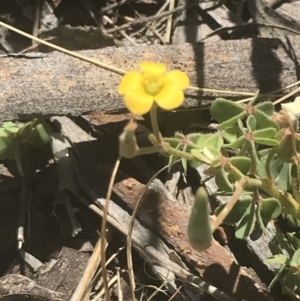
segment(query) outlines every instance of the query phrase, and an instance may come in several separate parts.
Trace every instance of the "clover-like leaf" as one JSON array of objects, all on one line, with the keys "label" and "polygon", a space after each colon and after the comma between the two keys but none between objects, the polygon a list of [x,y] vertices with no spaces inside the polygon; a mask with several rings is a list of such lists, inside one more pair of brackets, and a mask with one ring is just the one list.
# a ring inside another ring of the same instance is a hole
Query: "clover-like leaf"
[{"label": "clover-like leaf", "polygon": [[201,162],[204,163],[210,164],[211,161],[212,160],[208,158],[204,155],[202,150],[198,149],[192,149],[191,152],[192,155]]},{"label": "clover-like leaf", "polygon": [[285,234],[288,240],[295,250],[298,249],[300,249],[300,239],[299,239],[294,235],[291,233],[288,232],[286,233]]},{"label": "clover-like leaf", "polygon": [[[224,220],[224,222],[230,224],[234,224],[240,221],[244,215],[252,200],[251,198],[246,198],[242,199],[239,199]],[[223,204],[216,208],[215,212],[215,215],[219,215],[226,205],[227,204]]]},{"label": "clover-like leaf", "polygon": [[220,123],[231,119],[244,112],[244,110],[243,106],[234,102],[233,101],[221,98],[217,98],[213,103],[211,107],[211,113],[212,117]]},{"label": "clover-like leaf", "polygon": [[264,259],[264,262],[274,264],[279,264],[284,265],[289,264],[289,260],[290,261],[288,257],[287,257],[283,254],[277,254],[275,255]]},{"label": "clover-like leaf", "polygon": [[255,130],[253,134],[254,138],[267,138],[271,139],[274,138],[275,135],[277,131],[273,128],[263,128],[265,129]]},{"label": "clover-like leaf", "polygon": [[252,132],[256,130],[256,120],[254,116],[253,115],[249,115],[246,121],[247,125],[248,131],[252,131]]},{"label": "clover-like leaf", "polygon": [[241,172],[245,175],[249,172],[251,166],[251,162],[250,158],[246,157],[237,156],[230,158],[230,160],[231,164],[235,167]]},{"label": "clover-like leaf", "polygon": [[2,125],[2,127],[11,133],[16,134],[20,129],[20,127],[24,124],[20,124],[18,125],[10,121],[6,122],[5,121]]},{"label": "clover-like leaf", "polygon": [[300,288],[300,275],[297,268],[295,267],[291,268],[290,268],[288,272],[285,276],[282,282],[282,286],[284,289],[285,291],[285,288],[288,288],[293,291],[294,290],[297,288]]},{"label": "clover-like leaf", "polygon": [[219,130],[223,130],[231,127],[235,125],[238,121],[238,120],[243,119],[246,115],[245,111],[244,113],[243,111],[242,113],[227,120],[219,124],[217,127]]},{"label": "clover-like leaf", "polygon": [[[291,266],[298,268],[300,265],[300,249],[299,249],[294,252],[296,253],[294,253],[290,263]],[[300,283],[299,284],[300,286]]]},{"label": "clover-like leaf", "polygon": [[266,102],[261,102],[255,106],[255,108],[261,111],[266,115],[268,116],[272,116],[273,115],[275,110],[274,105],[271,101],[264,101]]},{"label": "clover-like leaf", "polygon": [[277,140],[273,139],[265,138],[261,138],[255,137],[257,138],[254,138],[255,143],[262,145],[271,146],[278,146],[278,144],[279,144]]},{"label": "clover-like leaf", "polygon": [[50,136],[51,130],[49,126],[45,123],[43,122],[39,122],[41,123],[35,123],[35,125],[33,126],[27,126],[27,129],[22,132],[22,135],[26,143],[27,143],[35,147],[39,147],[42,146],[50,141],[51,137]]},{"label": "clover-like leaf", "polygon": [[215,177],[215,181],[218,187],[222,190],[228,192],[233,192],[233,186],[230,182],[228,178],[228,174],[224,169],[224,167],[222,167],[216,172]]},{"label": "clover-like leaf", "polygon": [[252,201],[246,210],[244,215],[238,226],[238,227],[235,233],[235,236],[240,239],[243,239],[250,235],[253,231],[255,226],[256,219],[255,212],[255,203],[253,202]]},{"label": "clover-like leaf", "polygon": [[190,243],[193,248],[199,251],[202,251],[210,247],[212,239],[212,235],[211,224],[209,214],[210,211],[209,200],[207,193],[204,187],[200,187],[197,191],[195,195],[195,200],[192,207],[187,230]]},{"label": "clover-like leaf", "polygon": [[257,129],[269,128],[271,127],[277,129],[275,130],[279,130],[279,125],[272,120],[271,120],[269,116],[264,113],[264,112],[258,109],[257,108],[254,112],[254,115],[256,119],[257,123]]},{"label": "clover-like leaf", "polygon": [[1,160],[10,159],[14,159],[14,137],[10,136],[0,136],[0,158]]},{"label": "clover-like leaf", "polygon": [[298,219],[292,215],[290,214],[282,214],[284,218],[287,222],[288,226],[292,228],[296,228],[300,227],[300,219]]},{"label": "clover-like leaf", "polygon": [[239,128],[236,124],[235,126],[228,128],[222,131],[221,134],[225,140],[226,139],[229,143],[235,142],[234,141],[237,139],[239,131]]},{"label": "clover-like leaf", "polygon": [[188,141],[193,143],[196,144],[200,137],[204,135],[201,133],[191,133],[187,135]]},{"label": "clover-like leaf", "polygon": [[224,145],[225,147],[230,148],[237,149],[241,148],[244,143],[247,143],[244,135],[242,136],[239,137],[239,138],[232,142],[228,144]]},{"label": "clover-like leaf", "polygon": [[265,198],[267,199],[263,199],[261,206],[259,206],[260,210],[260,214],[263,219],[267,221],[270,221],[275,219],[280,215],[281,211],[281,204],[277,199],[273,198]]},{"label": "clover-like leaf", "polygon": [[214,148],[218,150],[220,150],[223,144],[223,139],[221,135],[219,134],[204,134],[198,139],[197,144],[200,148],[208,147],[209,146]]},{"label": "clover-like leaf", "polygon": [[278,185],[280,189],[284,191],[288,191],[289,190],[291,185],[290,172],[291,165],[288,163],[284,163],[282,167],[278,176]]}]

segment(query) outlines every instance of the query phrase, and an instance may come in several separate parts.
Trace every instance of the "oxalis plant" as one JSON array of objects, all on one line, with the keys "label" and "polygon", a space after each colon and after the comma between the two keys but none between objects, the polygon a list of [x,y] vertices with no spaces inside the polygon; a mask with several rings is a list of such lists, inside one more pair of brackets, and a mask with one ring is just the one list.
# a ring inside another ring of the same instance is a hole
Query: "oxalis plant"
[{"label": "oxalis plant", "polygon": [[28,180],[28,176],[30,149],[43,146],[45,144],[50,141],[50,128],[42,118],[36,118],[29,122],[25,123],[19,122],[15,123],[11,121],[3,122],[0,128],[0,160],[11,160],[15,161],[18,172],[21,177],[22,184],[22,188],[20,196],[20,215],[18,232],[17,236],[18,242],[18,247],[20,250],[24,241],[24,225],[25,207],[27,200]]},{"label": "oxalis plant", "polygon": [[[297,131],[300,112],[300,98],[296,98],[294,102],[282,105],[282,110],[276,114],[272,101],[256,102],[257,94],[248,104],[241,104],[218,97],[213,103],[210,110],[212,118],[218,122],[217,130],[213,133],[192,133],[185,135],[179,132],[175,133],[173,137],[162,137],[157,120],[157,107],[167,110],[175,109],[184,102],[183,90],[189,86],[189,80],[186,74],[178,70],[167,72],[165,64],[141,62],[139,71],[128,72],[122,79],[118,92],[123,95],[126,107],[134,114],[150,114],[153,133],[148,136],[153,146],[140,149],[136,142],[135,131],[138,125],[132,120],[126,127],[120,137],[120,156],[130,158],[144,154],[159,152],[169,158],[169,168],[180,159],[186,172],[188,164],[195,169],[204,163],[206,167],[205,174],[213,177],[219,189],[218,194],[229,196],[230,200],[224,205],[219,206],[215,211],[215,218],[211,219],[209,215],[210,209],[207,191],[201,186],[196,193],[187,229],[188,237],[193,248],[201,252],[210,247],[215,229],[223,222],[236,225],[236,237],[240,239],[248,237],[257,225],[265,232],[267,223],[282,215],[296,225],[300,219],[300,135]],[[281,281],[285,292],[299,293],[300,285],[300,243],[292,234],[288,234],[283,247],[288,255],[278,254],[266,261],[283,264],[275,279]]]}]

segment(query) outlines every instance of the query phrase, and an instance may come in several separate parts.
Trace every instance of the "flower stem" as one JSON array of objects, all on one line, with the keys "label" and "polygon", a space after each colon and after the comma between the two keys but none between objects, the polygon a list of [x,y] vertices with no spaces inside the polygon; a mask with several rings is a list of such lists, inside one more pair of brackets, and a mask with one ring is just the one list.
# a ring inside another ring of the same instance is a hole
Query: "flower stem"
[{"label": "flower stem", "polygon": [[159,129],[157,117],[157,106],[158,105],[154,104],[151,109],[150,112],[151,123],[153,132],[156,138],[158,144],[162,144],[162,138]]}]

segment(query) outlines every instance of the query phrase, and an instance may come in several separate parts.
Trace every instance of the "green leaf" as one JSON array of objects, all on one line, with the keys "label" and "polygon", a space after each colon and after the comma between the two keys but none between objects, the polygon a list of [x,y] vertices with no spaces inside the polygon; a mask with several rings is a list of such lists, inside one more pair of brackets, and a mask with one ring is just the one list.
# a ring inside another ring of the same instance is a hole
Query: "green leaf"
[{"label": "green leaf", "polygon": [[192,206],[191,213],[188,224],[187,230],[190,243],[192,247],[198,251],[202,251],[210,247],[212,239],[212,235],[211,224],[209,214],[210,210],[209,203],[209,199],[206,191],[204,187],[200,187],[197,191],[195,196],[195,200]]},{"label": "green leaf", "polygon": [[241,136],[236,140],[231,143],[224,145],[224,147],[236,149],[242,148],[240,147],[244,144],[242,143],[247,143],[244,135],[242,136]]},{"label": "green leaf", "polygon": [[239,129],[237,125],[234,126],[224,130],[222,130],[221,134],[223,137],[225,139],[230,143],[234,142],[237,138],[238,137]]},{"label": "green leaf", "polygon": [[[224,221],[226,223],[230,224],[234,224],[240,221],[244,215],[246,210],[252,202],[252,199],[250,198],[244,198],[246,199],[242,199],[238,200],[230,212],[226,217]],[[216,208],[215,212],[214,212],[216,216],[220,214],[220,213],[226,205],[227,204],[223,204]]]},{"label": "green leaf", "polygon": [[263,200],[260,207],[260,214],[263,219],[267,221],[269,221],[273,220],[279,216],[281,212],[281,204],[277,199],[273,198],[266,198],[268,199],[263,199]]},{"label": "green leaf", "polygon": [[215,176],[215,181],[218,187],[222,190],[227,192],[231,192],[234,190],[233,187],[233,186],[228,179],[228,172],[227,174],[222,166],[216,173]]},{"label": "green leaf", "polygon": [[51,138],[50,133],[51,133],[51,129],[50,128],[46,123],[37,121],[33,126],[27,124],[26,127],[27,127],[23,132],[22,130],[22,135],[25,141],[32,146],[36,147],[40,147],[49,142]]},{"label": "green leaf", "polygon": [[188,162],[191,167],[195,169],[199,167],[202,163],[198,161],[188,161]]},{"label": "green leaf", "polygon": [[268,116],[272,116],[274,113],[275,109],[273,103],[270,101],[264,101],[266,102],[261,102],[255,106],[255,108],[261,111],[266,115]]},{"label": "green leaf", "polygon": [[300,238],[299,240],[296,236],[291,233],[288,232],[286,233],[285,234],[289,242],[291,243],[295,250],[298,249],[300,249]]},{"label": "green leaf", "polygon": [[235,167],[241,172],[245,175],[249,172],[251,166],[251,162],[250,158],[246,157],[242,157],[238,156],[236,157],[231,157],[230,160],[231,164]]},{"label": "green leaf", "polygon": [[218,150],[220,150],[223,144],[223,139],[221,135],[217,133],[218,134],[204,134],[198,139],[197,144],[200,148],[206,147],[210,146]]},{"label": "green leaf", "polygon": [[282,281],[282,286],[283,288],[287,287],[293,291],[294,290],[297,288],[300,288],[300,276],[296,268],[291,268],[285,276],[283,282]]},{"label": "green leaf", "polygon": [[213,103],[211,107],[211,116],[220,123],[231,119],[244,112],[244,108],[241,105],[234,102],[233,101],[220,98],[217,98]]},{"label": "green leaf", "polygon": [[205,163],[210,164],[211,160],[204,155],[202,151],[203,150],[196,149],[192,149],[191,152],[192,155],[202,163]]},{"label": "green leaf", "polygon": [[300,219],[298,219],[293,216],[289,214],[283,214],[284,219],[286,220],[289,227],[296,228],[300,227]]},{"label": "green leaf", "polygon": [[247,127],[248,131],[252,132],[255,131],[256,127],[256,120],[254,116],[253,115],[249,115],[246,122],[247,123]]},{"label": "green leaf", "polygon": [[15,148],[14,140],[15,140],[13,136],[0,136],[0,158],[1,160],[10,159],[14,160],[15,156],[14,155],[14,146]]},{"label": "green leaf", "polygon": [[243,119],[246,115],[245,111],[244,113],[243,111],[242,113],[227,120],[219,124],[217,127],[219,130],[223,130],[231,127],[235,125],[238,121],[238,120]]},{"label": "green leaf", "polygon": [[240,239],[243,239],[250,235],[253,231],[255,226],[256,217],[255,216],[255,203],[253,202],[252,201],[246,210],[246,211],[242,219],[239,224],[237,229],[235,233],[235,236]]},{"label": "green leaf", "polygon": [[256,207],[255,214],[256,212],[256,218],[257,222],[264,234],[267,232],[265,226],[265,222],[264,222],[260,213],[261,208],[261,204],[259,202]]},{"label": "green leaf", "polygon": [[300,249],[298,249],[293,255],[292,259],[291,260],[290,265],[297,268],[300,266]]},{"label": "green leaf", "polygon": [[254,112],[254,115],[256,119],[257,123],[257,129],[271,128],[269,127],[271,127],[277,130],[279,130],[279,128],[278,124],[274,122],[274,121],[270,119],[268,115],[267,115],[262,111],[258,109],[257,108]]},{"label": "green leaf", "polygon": [[283,254],[277,254],[271,257],[267,258],[264,259],[265,264],[266,263],[275,264],[279,264],[284,265],[289,263],[289,258],[288,258]]},{"label": "green leaf", "polygon": [[20,124],[19,126],[16,124],[10,121],[6,122],[5,121],[2,125],[3,128],[12,133],[15,134],[20,130],[20,127],[24,124]]},{"label": "green leaf", "polygon": [[203,134],[201,133],[191,133],[187,135],[188,139],[188,141],[192,142],[192,143],[196,144],[199,139]]},{"label": "green leaf", "polygon": [[278,176],[278,184],[280,189],[284,191],[288,191],[291,185],[290,174],[290,169],[291,165],[288,163],[284,163],[282,167]]},{"label": "green leaf", "polygon": [[264,128],[266,129],[255,130],[253,134],[254,138],[272,138],[270,139],[274,138],[275,135],[277,131],[273,128]]},{"label": "green leaf", "polygon": [[254,138],[255,143],[262,145],[271,146],[278,146],[278,144],[279,144],[277,140],[265,138],[261,138],[255,137]]}]

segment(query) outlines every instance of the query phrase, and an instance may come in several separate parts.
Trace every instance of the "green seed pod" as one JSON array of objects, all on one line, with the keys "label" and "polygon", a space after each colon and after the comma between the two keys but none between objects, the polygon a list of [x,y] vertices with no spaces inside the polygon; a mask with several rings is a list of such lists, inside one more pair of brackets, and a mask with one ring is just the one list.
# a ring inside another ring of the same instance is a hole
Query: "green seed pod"
[{"label": "green seed pod", "polygon": [[277,152],[278,158],[279,158],[284,162],[288,163],[292,163],[293,161],[293,157],[294,155],[292,145],[292,136],[290,135],[286,135],[280,142],[278,146]]},{"label": "green seed pod", "polygon": [[128,123],[124,129],[123,133],[119,136],[119,153],[122,157],[127,158],[132,158],[136,156],[138,152],[139,148],[136,141],[135,132],[137,127],[137,123],[133,121],[132,121]]},{"label": "green seed pod", "polygon": [[196,192],[194,204],[193,204],[187,230],[190,243],[192,247],[196,250],[200,252],[205,250],[211,246],[212,238],[211,221],[210,223],[209,213],[210,209],[209,204],[209,199],[206,191],[204,187],[200,187]]}]

